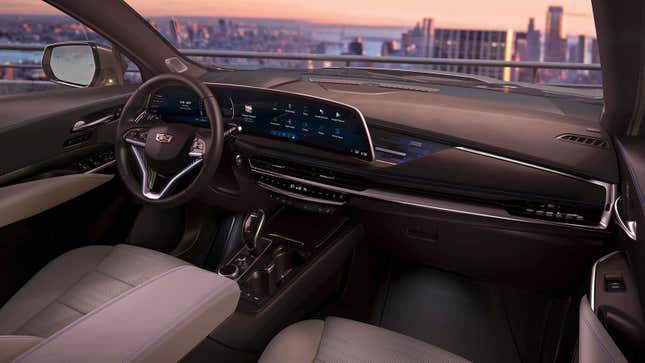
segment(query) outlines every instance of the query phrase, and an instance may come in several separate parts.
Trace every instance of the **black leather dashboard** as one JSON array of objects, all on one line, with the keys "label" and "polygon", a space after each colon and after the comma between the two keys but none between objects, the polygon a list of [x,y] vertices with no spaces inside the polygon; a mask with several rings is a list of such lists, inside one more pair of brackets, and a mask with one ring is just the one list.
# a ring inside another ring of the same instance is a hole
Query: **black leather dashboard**
[{"label": "black leather dashboard", "polygon": [[[411,123],[392,119],[386,124],[373,121],[369,116],[382,111],[386,107],[373,105],[359,110],[367,116],[369,130],[375,149],[376,161],[370,162],[284,141],[242,134],[235,143],[239,153],[255,161],[255,171],[265,175],[260,184],[271,190],[284,184],[283,179],[300,181],[312,189],[314,185],[348,194],[364,195],[374,190],[398,193],[404,199],[410,196],[447,198],[465,203],[489,205],[497,209],[501,217],[598,229],[605,229],[609,222],[609,207],[613,201],[615,192],[610,173],[604,172],[594,176],[577,173],[577,164],[570,168],[554,168],[545,163],[533,162],[538,156],[523,159],[515,158],[513,153],[490,152],[479,144],[458,142],[448,134],[433,138],[435,124],[429,121],[421,132],[412,132],[407,126]],[[613,154],[613,150],[573,144],[554,139],[545,140],[543,148],[562,148],[560,160],[592,156],[596,158],[598,164]],[[409,114],[417,118],[424,113],[425,104],[408,105]],[[210,84],[217,97],[225,97],[232,87]],[[291,190],[289,195],[298,197],[303,187],[298,184],[296,194]],[[474,132],[479,121],[464,127]],[[276,96],[283,94],[286,88],[294,88],[292,83],[289,87],[281,87]],[[574,147],[578,153],[573,155],[563,152]],[[317,195],[299,196],[320,201]],[[575,132],[581,131],[573,127],[560,131]],[[455,108],[454,112],[458,115],[465,107]],[[523,122],[527,116],[518,117],[515,122]],[[509,116],[501,109],[500,118]],[[607,163],[609,171],[616,166]],[[493,145],[493,149],[500,150],[499,145]],[[500,108],[508,107],[501,101]],[[518,143],[516,150],[524,148]],[[518,125],[517,130],[527,129]],[[553,122],[541,126],[552,126]]]}]

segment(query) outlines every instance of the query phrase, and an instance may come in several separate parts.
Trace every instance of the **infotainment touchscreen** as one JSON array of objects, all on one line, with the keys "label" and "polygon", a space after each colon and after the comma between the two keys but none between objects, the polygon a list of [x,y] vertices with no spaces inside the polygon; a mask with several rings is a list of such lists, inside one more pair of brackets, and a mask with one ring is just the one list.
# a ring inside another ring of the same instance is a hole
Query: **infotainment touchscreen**
[{"label": "infotainment touchscreen", "polygon": [[372,146],[365,122],[359,111],[355,108],[327,100],[287,93],[251,88],[247,89],[227,87],[225,94],[229,95],[234,109],[232,113],[235,123],[241,125],[245,133],[282,139],[305,145],[340,153],[371,162],[374,158]]}]

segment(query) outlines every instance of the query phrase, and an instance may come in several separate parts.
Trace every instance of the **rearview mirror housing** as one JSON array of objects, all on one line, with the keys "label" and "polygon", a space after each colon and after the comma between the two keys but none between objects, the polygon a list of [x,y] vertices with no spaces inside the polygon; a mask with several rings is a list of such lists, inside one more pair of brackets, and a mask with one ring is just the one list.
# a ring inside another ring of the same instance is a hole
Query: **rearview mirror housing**
[{"label": "rearview mirror housing", "polygon": [[124,84],[125,65],[118,55],[109,48],[92,42],[65,42],[51,44],[46,47],[43,54],[42,63],[43,70],[48,78],[56,83],[74,87],[84,87],[118,85]]}]

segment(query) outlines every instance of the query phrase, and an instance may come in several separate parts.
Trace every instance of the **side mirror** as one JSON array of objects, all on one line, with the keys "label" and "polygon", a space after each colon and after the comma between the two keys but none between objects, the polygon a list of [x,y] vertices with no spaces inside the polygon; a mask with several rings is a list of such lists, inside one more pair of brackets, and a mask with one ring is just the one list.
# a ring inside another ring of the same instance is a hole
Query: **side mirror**
[{"label": "side mirror", "polygon": [[45,49],[42,60],[42,66],[45,73],[51,81],[68,86],[79,87],[118,85],[124,84],[125,65],[121,58],[109,48],[90,42],[65,42],[48,45]]}]

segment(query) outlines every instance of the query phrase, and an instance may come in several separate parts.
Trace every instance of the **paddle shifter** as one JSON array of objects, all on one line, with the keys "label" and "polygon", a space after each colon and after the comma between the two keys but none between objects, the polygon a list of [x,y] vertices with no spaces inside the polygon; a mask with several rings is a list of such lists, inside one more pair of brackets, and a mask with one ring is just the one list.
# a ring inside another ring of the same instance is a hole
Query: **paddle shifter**
[{"label": "paddle shifter", "polygon": [[257,242],[261,235],[262,230],[264,225],[265,217],[265,212],[260,209],[250,212],[245,216],[242,226],[242,239],[247,248],[250,255],[256,255],[257,251]]}]

